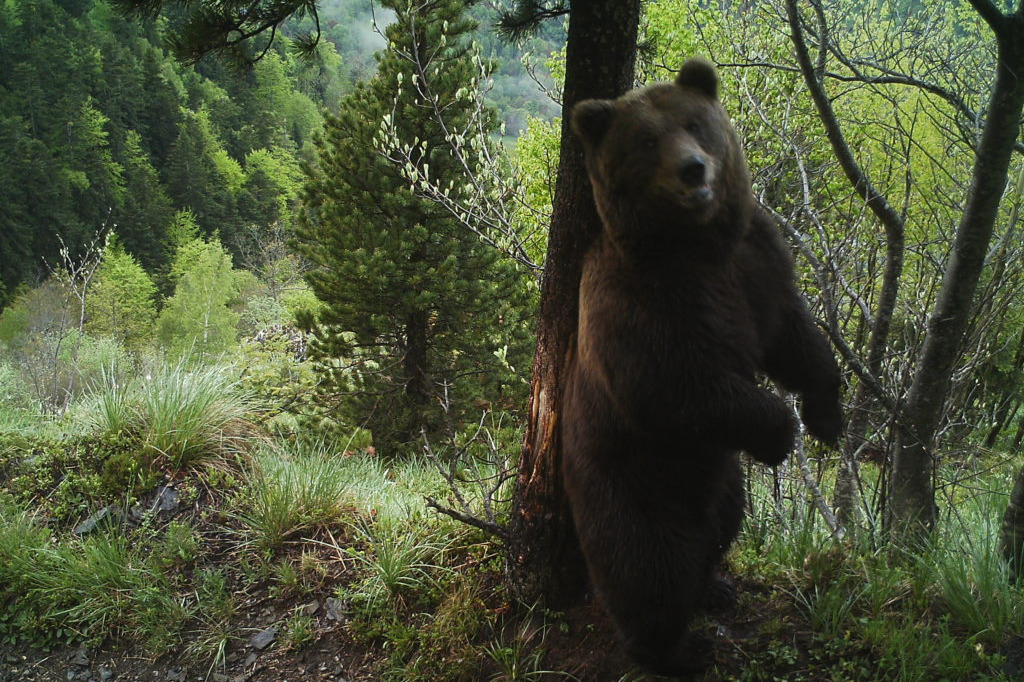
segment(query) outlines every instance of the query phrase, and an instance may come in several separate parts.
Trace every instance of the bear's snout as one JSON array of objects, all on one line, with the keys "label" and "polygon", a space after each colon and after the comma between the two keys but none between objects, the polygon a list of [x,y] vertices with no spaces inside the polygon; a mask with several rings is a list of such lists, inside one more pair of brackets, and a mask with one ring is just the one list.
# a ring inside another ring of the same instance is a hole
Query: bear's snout
[{"label": "bear's snout", "polygon": [[707,167],[707,162],[704,157],[698,154],[693,154],[683,159],[678,166],[678,174],[680,179],[689,186],[698,187],[706,183]]}]

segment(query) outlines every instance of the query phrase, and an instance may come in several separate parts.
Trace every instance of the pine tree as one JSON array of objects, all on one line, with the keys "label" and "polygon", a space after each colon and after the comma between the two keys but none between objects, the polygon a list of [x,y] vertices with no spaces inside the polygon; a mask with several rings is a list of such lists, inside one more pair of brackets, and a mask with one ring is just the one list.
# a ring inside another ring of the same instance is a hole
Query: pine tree
[{"label": "pine tree", "polygon": [[124,143],[124,172],[125,192],[124,201],[113,219],[126,250],[137,258],[149,271],[155,271],[166,265],[165,245],[167,228],[173,217],[173,211],[169,197],[160,182],[158,174],[143,151],[141,136],[133,130],[127,130]]},{"label": "pine tree", "polygon": [[[328,120],[306,191],[303,221],[298,230],[298,248],[315,266],[307,278],[314,292],[325,304],[311,351],[325,375],[324,394],[353,392],[346,405],[354,411],[351,416],[373,432],[375,444],[386,451],[417,439],[421,429],[434,430],[442,421],[439,396],[445,395],[456,410],[469,408],[475,399],[496,400],[516,382],[503,358],[522,371],[528,359],[529,313],[524,275],[438,205],[416,195],[404,170],[380,154],[380,145],[405,146],[418,173],[454,187],[465,186],[464,169],[455,162],[446,130],[464,130],[476,104],[463,93],[479,70],[477,53],[464,37],[475,25],[463,15],[466,4],[461,0],[384,1],[396,14],[395,23],[386,29],[389,47],[379,55],[378,75],[342,100],[338,115]],[[358,365],[358,373],[341,367]],[[443,126],[436,110],[443,107]]]},{"label": "pine tree", "polygon": [[[235,222],[236,202],[232,186],[234,169],[230,167],[230,160],[215,133],[206,108],[196,112],[184,112],[184,119],[177,138],[169,154],[164,173],[167,191],[176,206],[190,210],[206,236],[218,232],[227,244],[232,244],[237,230]],[[237,171],[239,186],[241,183],[241,172],[240,167]]]}]

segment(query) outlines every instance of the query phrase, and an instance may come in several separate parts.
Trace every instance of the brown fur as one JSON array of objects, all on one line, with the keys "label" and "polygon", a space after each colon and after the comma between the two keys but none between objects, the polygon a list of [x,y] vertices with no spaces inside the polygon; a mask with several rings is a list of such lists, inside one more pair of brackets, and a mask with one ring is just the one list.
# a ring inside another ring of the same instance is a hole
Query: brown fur
[{"label": "brown fur", "polygon": [[563,409],[564,478],[581,544],[595,586],[633,659],[657,673],[674,674],[705,667],[713,656],[708,642],[687,633],[692,616],[717,587],[711,577],[740,528],[743,506],[743,480],[737,454],[742,449],[763,462],[778,465],[792,448],[797,426],[781,398],[758,385],[757,374],[766,374],[782,386],[803,394],[803,418],[812,434],[831,444],[840,436],[839,373],[830,350],[793,285],[793,264],[774,224],[754,203],[748,169],[734,131],[717,98],[718,76],[707,61],[688,60],[675,81],[636,90],[616,100],[587,100],[573,109],[573,128],[584,143],[588,168],[604,229],[586,257],[581,285],[579,328]]}]

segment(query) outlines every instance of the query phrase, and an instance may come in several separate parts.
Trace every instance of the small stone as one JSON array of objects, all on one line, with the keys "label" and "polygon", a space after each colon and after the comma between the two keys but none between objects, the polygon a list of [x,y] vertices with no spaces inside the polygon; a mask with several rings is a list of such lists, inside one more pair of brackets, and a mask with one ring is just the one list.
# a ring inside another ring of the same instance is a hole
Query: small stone
[{"label": "small stone", "polygon": [[257,661],[259,657],[257,653],[251,653],[245,660],[243,664],[244,668],[248,669],[254,666]]},{"label": "small stone", "polygon": [[335,598],[328,598],[325,603],[326,609],[326,614],[328,619],[343,622],[346,620],[345,611],[345,604],[343,600]]},{"label": "small stone", "polygon": [[320,604],[317,600],[300,607],[301,612],[306,615],[311,616],[315,614],[320,610]]},{"label": "small stone", "polygon": [[89,653],[87,647],[81,647],[76,650],[70,661],[72,665],[82,667],[88,667],[90,663]]},{"label": "small stone", "polygon": [[114,673],[111,669],[101,665],[98,669],[99,677],[100,682],[107,682],[114,677]]},{"label": "small stone", "polygon": [[273,643],[279,630],[275,625],[256,634],[250,641],[250,645],[258,650],[264,650]]},{"label": "small stone", "polygon": [[125,516],[118,505],[108,505],[92,515],[76,527],[73,532],[79,536],[87,534],[95,530],[102,522],[105,525],[122,522]]}]

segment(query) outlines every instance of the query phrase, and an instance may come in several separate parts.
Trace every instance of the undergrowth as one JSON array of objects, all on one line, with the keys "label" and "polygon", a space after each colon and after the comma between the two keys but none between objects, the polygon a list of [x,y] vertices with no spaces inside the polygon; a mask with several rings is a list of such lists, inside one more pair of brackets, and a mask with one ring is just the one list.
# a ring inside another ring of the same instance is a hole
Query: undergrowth
[{"label": "undergrowth", "polygon": [[[1013,583],[1007,564],[999,553],[999,525],[1009,489],[1006,474],[993,474],[951,508],[926,545],[900,549],[875,532],[852,528],[844,540],[837,540],[811,504],[780,504],[779,499],[787,494],[803,499],[797,485],[781,496],[773,492],[772,482],[756,475],[752,488],[752,513],[733,557],[739,573],[770,587],[772,595],[784,598],[801,621],[797,633],[804,646],[785,659],[777,646],[769,643],[764,652],[777,663],[763,671],[757,664],[735,680],[815,680],[819,679],[854,680],[916,680],[1005,679],[1003,646],[1024,627],[1024,591]],[[763,634],[767,637],[777,636],[769,622]],[[788,670],[785,677],[777,678],[779,666]]]},{"label": "undergrowth", "polygon": [[[494,460],[439,468],[427,457],[391,462],[348,443],[302,437],[271,437],[253,427],[252,407],[226,369],[199,373],[183,365],[167,368],[156,384],[108,382],[77,404],[67,418],[74,428],[26,424],[24,410],[0,425],[0,643],[50,648],[63,644],[135,643],[155,655],[172,654],[201,674],[223,673],[252,633],[240,616],[253,595],[282,605],[274,617],[279,651],[306,651],[324,635],[325,614],[308,606],[331,602],[347,638],[375,653],[377,678],[404,682],[577,679],[549,656],[550,632],[569,629],[562,615],[526,610],[505,591],[502,549],[491,537],[427,509],[425,498],[448,499],[450,478],[464,485],[461,500],[479,502],[464,473],[485,470],[497,481]],[[739,610],[751,631],[740,636],[723,628],[718,663],[708,680],[1004,680],[1005,643],[1024,628],[1024,598],[998,551],[999,524],[1010,484],[1006,473],[997,467],[970,486],[948,486],[942,522],[926,546],[897,550],[876,532],[860,529],[837,541],[796,480],[781,477],[781,487],[759,468],[752,471],[750,513],[730,561],[741,585]],[[180,510],[162,514],[149,509],[155,489],[174,488],[181,500]],[[82,519],[107,506],[121,511],[90,532],[74,533]],[[651,678],[628,670],[617,679],[639,682]],[[451,454],[435,443],[432,456]],[[495,509],[495,518],[506,518],[508,509]]]}]

